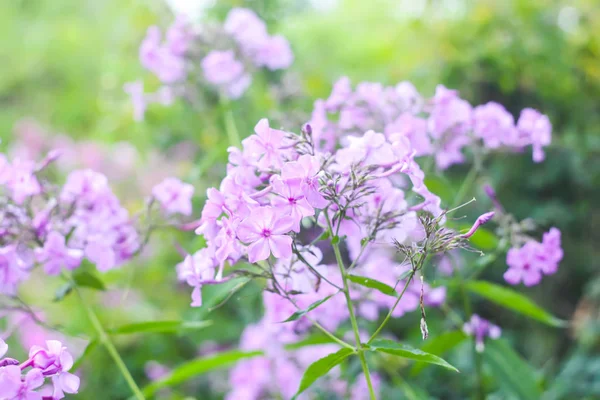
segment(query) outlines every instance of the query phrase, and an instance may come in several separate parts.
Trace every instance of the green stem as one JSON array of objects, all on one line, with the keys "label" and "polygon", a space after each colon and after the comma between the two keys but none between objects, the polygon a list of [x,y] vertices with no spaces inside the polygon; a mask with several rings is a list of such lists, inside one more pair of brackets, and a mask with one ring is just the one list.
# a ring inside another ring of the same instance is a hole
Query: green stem
[{"label": "green stem", "polygon": [[225,127],[230,145],[237,147],[241,147],[241,140],[238,131],[236,127],[235,120],[231,106],[230,102],[224,96],[220,96],[220,101],[223,108],[224,118]]},{"label": "green stem", "polygon": [[410,274],[407,280],[403,289],[397,298],[394,304],[390,309],[383,321],[372,335],[366,344],[370,344],[377,336],[383,329],[390,319],[392,314],[402,298],[403,295],[406,291],[410,283],[416,272],[416,269],[413,269]]},{"label": "green stem", "polygon": [[325,217],[327,221],[331,236],[333,249],[343,282],[343,286],[342,290],[346,300],[346,304],[350,315],[350,319],[356,342],[356,350],[358,354],[363,372],[368,386],[371,400],[377,400],[372,383],[367,361],[364,353],[364,349],[361,343],[358,325],[350,295],[347,274],[341,254],[338,242],[339,238],[338,236],[334,234],[327,210],[324,210]]},{"label": "green stem", "polygon": [[94,311],[86,302],[83,296],[77,286],[74,286],[74,290],[77,294],[84,309],[87,315],[95,329],[99,339],[115,362],[123,377],[126,381],[133,394],[135,399],[140,400],[145,400],[145,398],[132,376],[123,360],[120,356],[116,348],[112,342],[109,336],[104,329],[100,321]]},{"label": "green stem", "polygon": [[451,208],[455,208],[462,202],[465,195],[471,188],[477,177],[479,171],[476,165],[474,164],[465,178],[455,197]]},{"label": "green stem", "polygon": [[[485,388],[483,382],[482,363],[481,354],[477,351],[476,346],[476,339],[474,334],[472,340],[472,347],[473,357],[475,365],[477,384],[476,398],[480,400],[484,400],[486,396],[485,395]],[[472,315],[472,310],[468,295],[465,287],[464,282],[461,277],[460,288],[463,301],[463,306],[467,321],[469,321]]]}]

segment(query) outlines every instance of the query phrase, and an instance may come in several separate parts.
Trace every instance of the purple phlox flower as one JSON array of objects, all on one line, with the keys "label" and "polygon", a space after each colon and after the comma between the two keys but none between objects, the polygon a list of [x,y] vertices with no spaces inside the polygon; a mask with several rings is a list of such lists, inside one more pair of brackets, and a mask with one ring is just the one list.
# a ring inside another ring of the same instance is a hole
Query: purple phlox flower
[{"label": "purple phlox flower", "polygon": [[178,179],[170,177],[172,178],[167,178],[153,188],[152,193],[153,197],[159,202],[163,209],[168,214],[176,214],[178,213],[187,216],[191,215],[192,211],[192,199],[194,191],[194,187],[190,184],[184,183]]},{"label": "purple phlox flower", "polygon": [[363,136],[359,137],[348,136],[348,146],[339,150],[336,154],[336,161],[342,171],[348,170],[352,165],[357,164],[383,166],[394,164],[397,159],[392,147],[391,143],[388,142],[383,134],[372,131],[367,131]]},{"label": "purple phlox flower", "polygon": [[239,223],[239,219],[232,217],[230,218],[224,217],[217,223],[221,228],[214,240],[214,244],[216,249],[215,253],[215,257],[220,266],[216,278],[218,280],[222,278],[222,271],[224,262],[228,259],[233,262],[238,260],[242,254],[242,248],[237,238],[236,233]]},{"label": "purple phlox flower", "polygon": [[[161,43],[162,36],[159,27],[153,26],[148,29],[147,34],[140,47],[139,53],[141,65],[150,71],[158,77],[163,83],[174,83],[185,78],[187,72],[186,70],[185,59],[181,51],[184,47],[181,42],[175,42],[174,33],[171,34],[171,42]],[[177,39],[179,40],[183,38],[180,34]]]},{"label": "purple phlox flower", "polygon": [[504,275],[504,279],[510,284],[515,285],[522,281],[526,286],[533,286],[539,283],[542,278],[542,274],[549,275],[555,273],[563,256],[563,251],[561,247],[561,232],[556,228],[551,228],[550,231],[544,234],[542,243],[532,240],[527,241],[521,248],[511,248],[507,254],[507,263],[509,267]]},{"label": "purple phlox flower", "polygon": [[57,399],[64,399],[64,393],[72,394],[77,393],[80,383],[80,379],[75,375],[68,372],[73,367],[73,358],[66,348],[58,340],[47,340],[45,348],[38,346],[33,346],[30,350],[29,357],[32,362],[32,367],[40,369],[44,376],[52,376],[52,380],[54,387],[53,397]]},{"label": "purple phlox flower", "polygon": [[497,326],[482,318],[476,314],[473,314],[469,322],[465,323],[463,327],[463,330],[467,335],[475,337],[476,349],[478,352],[482,352],[484,349],[484,340],[487,336],[492,339],[498,339],[501,335],[501,329]]},{"label": "purple phlox flower", "polygon": [[386,125],[385,129],[385,133],[389,140],[389,141],[393,143],[401,138],[407,138],[411,146],[415,151],[415,155],[418,156],[429,155],[433,153],[433,148],[430,137],[427,132],[427,122],[424,118],[417,117],[409,113],[404,113],[391,123]]},{"label": "purple phlox flower", "polygon": [[524,108],[521,113],[517,125],[518,136],[515,141],[515,146],[522,147],[531,144],[533,149],[533,161],[538,163],[544,160],[545,156],[543,148],[551,143],[551,136],[552,126],[547,116],[540,113],[536,110],[529,108]]},{"label": "purple phlox flower", "polygon": [[475,222],[469,230],[469,231],[464,234],[460,235],[461,238],[470,238],[477,230],[480,226],[485,224],[491,220],[494,217],[495,213],[494,211],[486,213],[485,213],[479,216]]},{"label": "purple phlox flower", "polygon": [[536,285],[541,281],[542,275],[541,266],[537,257],[543,249],[539,243],[534,241],[530,241],[520,248],[512,248],[508,251],[506,261],[509,267],[504,275],[504,279],[510,284],[515,285],[522,281],[527,286],[532,286]]},{"label": "purple phlox flower", "polygon": [[292,253],[292,238],[286,234],[293,230],[295,223],[292,217],[278,215],[272,207],[260,207],[252,211],[250,215],[240,223],[237,234],[241,241],[249,244],[248,251],[248,258],[251,263],[267,259],[271,253],[277,258],[289,258]]},{"label": "purple phlox flower", "polygon": [[471,123],[471,105],[464,100],[460,99],[457,92],[446,88],[442,85],[438,85],[434,98],[432,100],[432,109],[428,120],[429,132],[438,143],[435,153],[436,163],[439,169],[445,169],[454,164],[463,162],[462,148],[472,142],[467,133]]},{"label": "purple phlox flower", "polygon": [[[10,189],[12,198],[17,204],[22,204],[27,198],[41,193],[41,187],[35,175],[35,164],[33,161],[20,159],[14,159],[10,168],[5,172],[8,172],[8,177],[7,184]],[[6,169],[7,165],[3,168]]]},{"label": "purple phlox flower", "polygon": [[294,60],[294,56],[287,39],[280,35],[276,35],[268,38],[260,47],[253,58],[257,66],[264,66],[271,70],[285,69],[291,66]]},{"label": "purple phlox flower", "polygon": [[409,112],[413,114],[417,114],[421,111],[423,104],[423,99],[422,97],[413,84],[407,81],[404,81],[397,84],[393,89],[395,95],[394,97],[398,105],[401,110]]},{"label": "purple phlox flower", "polygon": [[473,109],[473,130],[476,136],[482,139],[485,147],[491,149],[495,149],[503,145],[511,145],[511,141],[515,134],[514,118],[503,106],[495,102],[489,102],[485,104],[478,106]]},{"label": "purple phlox flower", "polygon": [[282,212],[282,214],[290,216],[294,222],[293,229],[296,232],[300,232],[300,223],[302,218],[314,215],[314,208],[308,202],[305,195],[305,186],[301,177],[285,179],[277,178],[273,180],[272,184],[274,193],[279,195],[272,198],[271,204],[277,213]]},{"label": "purple phlox flower", "polygon": [[324,208],[328,203],[323,197],[320,192],[320,188],[319,177],[321,164],[317,157],[308,155],[302,155],[295,161],[288,162],[283,165],[281,175],[284,180],[295,178],[301,178],[306,199],[311,206],[320,209]]},{"label": "purple phlox flower", "polygon": [[7,245],[9,246],[0,247],[0,293],[5,295],[12,296],[16,294],[18,285],[29,277],[29,271],[30,267],[22,257],[18,253],[16,245]]},{"label": "purple phlox flower", "polygon": [[224,23],[224,28],[226,32],[233,36],[236,41],[241,45],[245,53],[251,55],[258,50],[269,37],[267,32],[266,25],[252,10],[244,8],[232,8],[228,14]]},{"label": "purple phlox flower", "polygon": [[248,152],[254,159],[258,160],[258,167],[265,170],[275,167],[280,168],[282,164],[280,149],[283,145],[285,137],[285,132],[277,129],[270,128],[268,119],[261,119],[254,128],[256,134],[244,139],[242,143],[244,148],[244,152]]},{"label": "purple phlox flower", "polygon": [[36,249],[36,257],[38,262],[44,264],[44,271],[50,275],[59,275],[63,267],[68,270],[73,270],[79,266],[83,257],[83,251],[79,249],[67,248],[65,241],[65,237],[56,231],[52,231],[47,236],[43,247]]},{"label": "purple phlox flower", "polygon": [[242,95],[251,83],[251,79],[250,75],[246,73],[242,62],[236,59],[234,51],[232,50],[221,51],[217,50],[213,50],[205,56],[201,62],[202,67],[205,79],[210,83],[221,88],[229,98],[236,99]]},{"label": "purple phlox flower", "polygon": [[187,282],[188,285],[193,287],[191,307],[198,307],[202,306],[202,302],[201,289],[204,284],[214,284],[222,279],[215,279],[215,273],[217,262],[214,256],[214,250],[210,248],[205,248],[192,255],[188,255],[177,267],[178,278]]}]

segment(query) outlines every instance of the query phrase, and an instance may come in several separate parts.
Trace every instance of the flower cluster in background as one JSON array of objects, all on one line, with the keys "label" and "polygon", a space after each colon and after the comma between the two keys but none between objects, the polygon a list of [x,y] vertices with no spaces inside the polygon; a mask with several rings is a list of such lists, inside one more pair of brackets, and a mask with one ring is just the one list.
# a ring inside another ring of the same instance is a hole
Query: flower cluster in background
[{"label": "flower cluster in background", "polygon": [[[8,349],[8,345],[0,338],[0,391],[2,399],[11,400],[29,399],[34,400],[48,399],[59,400],[65,397],[65,393],[69,394],[78,393],[80,378],[69,372],[73,365],[73,358],[67,349],[62,343],[56,340],[48,340],[45,347],[41,346],[32,346],[27,360],[22,363],[15,359],[9,358],[3,358]],[[49,379],[50,383],[45,380]]]},{"label": "flower cluster in background", "polygon": [[[0,228],[0,293],[12,296],[16,295],[18,286],[27,279],[35,265],[41,265],[47,275],[58,275],[65,271],[77,269],[85,258],[94,264],[99,271],[106,271],[117,267],[140,251],[143,245],[140,233],[143,229],[139,223],[139,218],[131,216],[112,191],[105,175],[89,169],[76,170],[69,173],[63,185],[57,185],[51,178],[47,167],[59,157],[59,152],[51,152],[39,164],[29,160],[14,159],[10,161],[0,153],[0,201],[2,205]],[[193,187],[173,178],[158,184],[153,191],[154,199],[162,208],[167,215],[176,213],[190,215]]]},{"label": "flower cluster in background", "polygon": [[561,233],[558,229],[553,227],[543,235],[543,239],[541,243],[534,240],[528,240],[521,248],[511,248],[507,254],[507,262],[509,269],[504,273],[504,278],[509,284],[516,285],[522,282],[526,286],[533,286],[540,283],[543,275],[549,275],[553,274],[558,270],[558,266],[563,257],[563,251],[561,247]]},{"label": "flower cluster in background", "polygon": [[361,135],[371,128],[384,133],[391,142],[402,136],[408,138],[412,144],[417,156],[433,156],[439,169],[446,169],[452,165],[465,162],[465,150],[480,147],[485,151],[508,149],[512,151],[521,151],[528,146],[532,146],[534,162],[541,162],[544,158],[543,148],[551,143],[551,125],[548,118],[537,111],[529,108],[523,110],[516,124],[513,117],[502,105],[492,102],[474,107],[459,97],[458,92],[439,85],[433,97],[428,99],[423,97],[410,82],[402,82],[392,87],[373,82],[361,82],[353,90],[349,78],[342,78],[336,82],[329,97],[325,100],[320,99],[315,102],[311,120],[316,142],[324,149],[331,150],[337,136],[341,134]]},{"label": "flower cluster in background", "polygon": [[501,329],[497,326],[482,318],[478,314],[473,314],[470,320],[464,324],[463,329],[464,333],[475,338],[475,347],[478,352],[482,352],[484,349],[484,340],[487,336],[491,339],[498,339],[501,335]]},{"label": "flower cluster in background", "polygon": [[179,15],[163,36],[159,27],[153,26],[149,28],[139,50],[140,60],[143,67],[157,77],[162,86],[154,93],[145,92],[144,83],[140,80],[126,84],[124,88],[131,98],[134,110],[134,118],[139,121],[143,119],[148,105],[154,103],[169,105],[178,97],[195,98],[198,94],[202,84],[218,91],[220,95],[230,99],[236,99],[242,96],[252,82],[252,76],[258,69],[279,70],[287,69],[292,64],[294,57],[287,39],[280,35],[268,35],[266,24],[251,9],[235,8],[230,11],[222,25],[204,24],[201,29],[195,29],[192,22]]}]

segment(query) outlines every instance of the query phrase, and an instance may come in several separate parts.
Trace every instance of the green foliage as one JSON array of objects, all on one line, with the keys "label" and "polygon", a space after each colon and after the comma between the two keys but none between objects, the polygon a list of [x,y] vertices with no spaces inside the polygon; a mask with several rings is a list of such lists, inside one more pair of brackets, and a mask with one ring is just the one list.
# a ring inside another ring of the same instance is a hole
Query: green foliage
[{"label": "green foliage", "polygon": [[242,359],[259,356],[263,353],[259,351],[245,352],[234,350],[190,361],[181,365],[176,368],[169,374],[165,377],[147,386],[143,390],[144,396],[152,396],[161,388],[174,386],[212,370],[228,366]]},{"label": "green foliage", "polygon": [[537,378],[535,372],[529,364],[524,360],[506,343],[502,340],[492,340],[487,343],[484,352],[484,359],[494,376],[498,377],[497,382],[500,387],[520,399],[529,400],[533,400],[542,398],[541,392],[537,382]]},{"label": "green foliage", "polygon": [[317,380],[328,373],[332,368],[340,364],[347,358],[355,352],[351,349],[343,348],[336,352],[328,355],[314,362],[308,367],[303,376],[299,387],[296,396],[303,392],[313,384]]},{"label": "green foliage", "polygon": [[386,339],[377,339],[370,343],[367,348],[372,351],[390,354],[416,361],[438,365],[453,371],[458,372],[460,371],[443,359],[437,356],[401,343]]},{"label": "green foliage", "polygon": [[282,321],[284,323],[298,320],[308,313],[327,301],[337,293],[330,295],[323,298],[309,305],[306,309],[297,311],[295,312],[289,317],[286,320]]},{"label": "green foliage", "polygon": [[387,295],[394,296],[398,295],[394,288],[386,284],[375,279],[365,277],[351,274],[348,275],[348,280],[356,284],[369,288],[377,290],[382,293]]},{"label": "green foliage", "polygon": [[484,281],[471,281],[466,283],[467,289],[472,292],[506,308],[552,326],[557,327],[563,327],[568,323],[553,316],[535,304],[525,296],[511,289],[488,282]]}]

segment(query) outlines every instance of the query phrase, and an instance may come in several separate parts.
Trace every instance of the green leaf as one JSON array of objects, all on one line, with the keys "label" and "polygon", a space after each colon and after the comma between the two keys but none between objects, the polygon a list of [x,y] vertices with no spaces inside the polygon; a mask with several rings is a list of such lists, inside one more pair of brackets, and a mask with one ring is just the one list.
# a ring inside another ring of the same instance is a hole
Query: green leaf
[{"label": "green leaf", "polygon": [[319,240],[326,240],[330,237],[330,233],[329,230],[325,230],[321,235],[319,238]]},{"label": "green leaf", "polygon": [[511,289],[504,287],[485,281],[472,281],[465,284],[468,290],[493,302],[499,305],[549,325],[557,327],[563,327],[567,325],[567,321],[561,320],[555,317],[534,303],[525,296]]},{"label": "green leaf", "polygon": [[384,294],[392,296],[398,295],[394,288],[384,283],[374,279],[356,275],[349,274],[348,279],[352,282],[368,288],[375,289]]},{"label": "green leaf", "polygon": [[216,354],[211,356],[198,359],[187,362],[174,369],[169,375],[145,387],[142,392],[145,396],[150,397],[162,388],[174,386],[183,382],[212,370],[224,367],[234,363],[239,360],[262,355],[262,351],[244,352],[238,350],[234,350]]},{"label": "green leaf", "polygon": [[311,335],[300,341],[288,344],[284,347],[288,350],[293,350],[308,346],[315,345],[334,343],[334,341],[328,336],[320,333],[316,333]]},{"label": "green leaf", "polygon": [[82,269],[77,269],[73,274],[73,279],[77,285],[77,286],[90,288],[103,291],[107,289],[101,279],[90,271],[86,271]]},{"label": "green leaf", "polygon": [[201,329],[206,327],[212,325],[212,321],[151,321],[147,322],[128,324],[107,331],[112,334],[123,334],[146,333],[152,332],[153,333],[173,333],[185,330],[190,330]]},{"label": "green leaf", "polygon": [[[461,331],[452,331],[450,332],[446,332],[440,335],[434,336],[430,336],[428,340],[423,344],[422,349],[423,351],[440,356],[449,350],[455,347],[464,341],[467,336]],[[416,375],[429,364],[418,361],[411,370],[411,375]]]},{"label": "green leaf", "polygon": [[305,372],[303,376],[298,390],[294,398],[311,386],[318,379],[328,373],[331,369],[339,364],[349,356],[355,352],[351,349],[347,348],[343,348],[338,351],[318,360],[310,365]]},{"label": "green leaf", "polygon": [[301,310],[297,311],[290,316],[290,317],[283,321],[281,322],[289,322],[294,321],[299,319],[309,312],[313,310],[328,300],[336,294],[337,294],[337,292],[324,298],[313,303],[307,308],[305,310]]},{"label": "green leaf", "polygon": [[524,360],[507,344],[501,340],[488,340],[485,345],[483,356],[484,361],[488,365],[500,386],[515,395],[520,399],[527,400],[536,400],[543,397],[537,384],[537,378],[534,371],[530,365]]},{"label": "green leaf", "polygon": [[81,356],[76,360],[71,369],[72,372],[77,370],[81,365],[85,358],[97,347],[99,343],[97,339],[92,339],[88,344],[85,349]]},{"label": "green leaf", "polygon": [[67,282],[59,287],[56,291],[55,294],[53,301],[58,302],[64,299],[73,289],[71,282]]},{"label": "green leaf", "polygon": [[381,352],[398,356],[409,359],[438,365],[454,371],[459,372],[456,368],[441,358],[432,354],[423,351],[404,344],[399,343],[392,340],[384,339],[376,339],[367,348],[372,351]]}]

